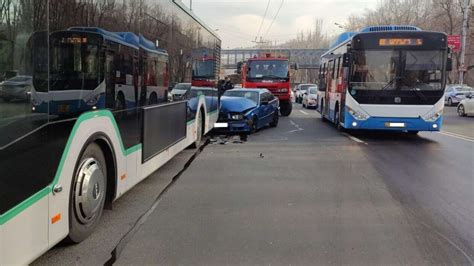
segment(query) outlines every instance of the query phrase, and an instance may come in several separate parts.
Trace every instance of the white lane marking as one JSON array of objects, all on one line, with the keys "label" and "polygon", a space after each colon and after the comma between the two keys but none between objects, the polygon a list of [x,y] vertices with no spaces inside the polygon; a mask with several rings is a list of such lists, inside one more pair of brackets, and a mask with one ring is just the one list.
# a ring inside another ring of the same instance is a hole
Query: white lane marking
[{"label": "white lane marking", "polygon": [[304,129],[302,128],[292,120],[290,118],[290,124],[291,124],[297,129],[295,130],[290,131],[287,133],[293,133],[301,131],[304,131]]},{"label": "white lane marking", "polygon": [[362,144],[368,145],[368,143],[363,141],[356,137],[352,136],[351,135],[346,133],[343,133],[341,134],[356,142]]},{"label": "white lane marking", "polygon": [[443,135],[453,137],[458,139],[465,140],[470,142],[474,142],[474,138],[473,138],[466,136],[450,132],[444,131],[440,131],[439,133]]},{"label": "white lane marking", "polygon": [[300,110],[300,112],[306,115],[308,115],[310,114],[302,110]]}]

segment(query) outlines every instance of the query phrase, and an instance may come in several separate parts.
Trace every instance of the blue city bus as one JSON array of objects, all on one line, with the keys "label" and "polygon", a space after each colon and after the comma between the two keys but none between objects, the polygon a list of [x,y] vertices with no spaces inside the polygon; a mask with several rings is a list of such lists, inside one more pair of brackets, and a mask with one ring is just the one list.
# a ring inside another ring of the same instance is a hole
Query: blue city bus
[{"label": "blue city bus", "polygon": [[349,32],[342,34],[327,52],[322,55],[322,63],[319,74],[320,80],[318,95],[318,110],[321,114],[323,121],[331,121],[340,129],[355,129],[401,131],[415,134],[421,131],[439,131],[442,127],[444,102],[443,97],[447,74],[451,67],[451,61],[447,41],[447,37],[444,33],[424,31],[414,26],[402,26],[393,25],[368,27],[358,32]]}]

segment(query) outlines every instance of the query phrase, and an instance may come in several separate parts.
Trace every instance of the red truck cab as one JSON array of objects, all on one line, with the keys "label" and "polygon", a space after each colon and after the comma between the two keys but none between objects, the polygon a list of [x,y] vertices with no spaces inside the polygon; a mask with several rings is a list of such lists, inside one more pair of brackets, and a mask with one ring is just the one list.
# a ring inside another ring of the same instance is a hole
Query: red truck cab
[{"label": "red truck cab", "polygon": [[271,54],[266,54],[263,56],[250,58],[238,68],[241,75],[242,85],[243,88],[265,88],[272,92],[280,101],[280,113],[284,116],[289,116],[292,110],[292,106],[290,84],[289,62],[288,58],[271,56]]}]

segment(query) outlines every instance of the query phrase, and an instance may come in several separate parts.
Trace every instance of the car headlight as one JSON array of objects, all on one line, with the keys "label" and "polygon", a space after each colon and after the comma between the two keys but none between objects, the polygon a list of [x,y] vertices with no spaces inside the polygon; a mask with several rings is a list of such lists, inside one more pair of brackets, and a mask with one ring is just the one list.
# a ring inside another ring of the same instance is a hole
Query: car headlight
[{"label": "car headlight", "polygon": [[441,110],[440,112],[430,113],[429,115],[425,116],[424,120],[428,122],[433,122],[437,120],[438,120],[438,118],[442,116],[443,112]]},{"label": "car headlight", "polygon": [[348,112],[356,119],[359,120],[366,120],[368,119],[367,115],[364,114],[360,112],[356,111],[349,107],[347,107]]},{"label": "car headlight", "polygon": [[94,97],[90,99],[86,102],[87,105],[92,106],[96,105],[98,102],[101,96],[99,93],[98,95],[97,95]]},{"label": "car headlight", "polygon": [[231,117],[232,120],[243,120],[244,118],[245,117],[241,114],[232,114]]}]

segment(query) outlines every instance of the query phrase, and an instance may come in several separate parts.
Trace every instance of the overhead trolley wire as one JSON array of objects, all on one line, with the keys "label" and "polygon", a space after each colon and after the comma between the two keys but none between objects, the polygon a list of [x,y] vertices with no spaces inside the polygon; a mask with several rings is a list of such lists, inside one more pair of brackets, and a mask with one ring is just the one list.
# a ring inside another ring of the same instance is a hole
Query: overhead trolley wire
[{"label": "overhead trolley wire", "polygon": [[266,16],[267,15],[270,3],[271,0],[268,0],[266,8],[260,25],[259,28],[257,35],[255,37],[255,41],[257,41],[262,29],[262,27],[264,23]]},{"label": "overhead trolley wire", "polygon": [[264,37],[266,37],[270,31],[276,19],[277,18],[284,3],[284,0],[282,0],[279,7],[277,12],[273,18],[272,21],[265,34]]}]

